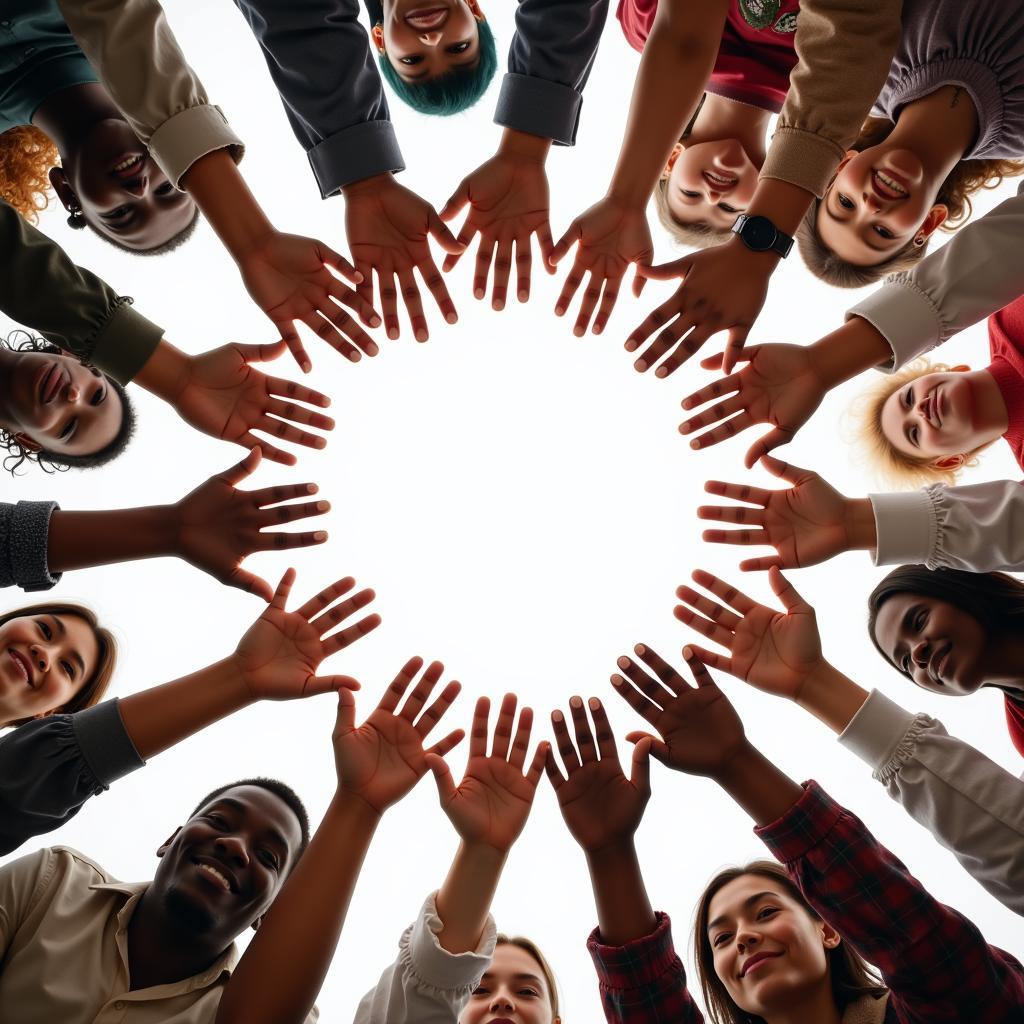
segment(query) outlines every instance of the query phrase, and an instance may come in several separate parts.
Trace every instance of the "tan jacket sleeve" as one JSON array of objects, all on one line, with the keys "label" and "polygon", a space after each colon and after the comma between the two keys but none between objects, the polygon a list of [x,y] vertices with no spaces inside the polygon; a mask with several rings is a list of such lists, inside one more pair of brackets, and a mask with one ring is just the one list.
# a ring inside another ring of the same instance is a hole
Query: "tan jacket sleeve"
[{"label": "tan jacket sleeve", "polygon": [[798,63],[790,74],[790,88],[760,176],[787,181],[821,198],[840,158],[857,134],[884,84],[901,35],[901,0],[807,0],[801,3],[795,38]]},{"label": "tan jacket sleeve", "polygon": [[196,160],[212,151],[228,147],[237,163],[245,148],[218,107],[210,103],[202,83],[187,62],[157,0],[57,0],[67,24],[117,106],[171,182],[180,189],[181,178]]}]

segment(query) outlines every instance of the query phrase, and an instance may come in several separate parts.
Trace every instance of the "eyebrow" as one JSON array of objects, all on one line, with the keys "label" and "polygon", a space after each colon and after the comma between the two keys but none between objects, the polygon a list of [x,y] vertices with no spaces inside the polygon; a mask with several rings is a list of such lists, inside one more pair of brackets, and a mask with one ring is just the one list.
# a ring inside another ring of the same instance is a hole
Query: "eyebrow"
[{"label": "eyebrow", "polygon": [[[425,70],[422,74],[412,75],[403,75],[400,71],[398,75],[406,81],[417,81],[427,77],[431,73]],[[470,66],[477,63],[478,57],[474,56],[471,60],[451,64],[450,68],[458,68]],[[459,45],[457,42],[451,45]]]},{"label": "eyebrow", "polygon": [[[535,975],[530,973],[517,973],[511,976],[516,981],[526,981],[534,983],[539,987],[543,987],[542,979]],[[488,971],[482,975],[482,979],[493,979],[495,976],[494,972]]]},{"label": "eyebrow", "polygon": [[[211,807],[226,805],[235,811],[244,819],[248,817],[248,810],[245,805],[239,801],[229,797],[220,797]],[[290,852],[290,848],[287,841],[277,829],[270,827],[266,830],[269,838],[280,846],[283,853],[287,856]]]},{"label": "eyebrow", "polygon": [[[765,890],[754,894],[742,902],[742,908],[747,909],[766,897],[771,897],[776,899],[780,899],[779,895],[774,892]],[[728,919],[727,915],[720,915],[719,917],[710,922],[706,928],[709,933],[717,927],[727,923]]]},{"label": "eyebrow", "polygon": [[[849,222],[849,218],[840,218],[830,209],[827,197],[822,205],[827,215],[834,221],[838,223],[844,224]],[[863,238],[859,240],[869,249],[875,252],[882,253],[889,251],[884,247],[880,247],[873,245]]]}]

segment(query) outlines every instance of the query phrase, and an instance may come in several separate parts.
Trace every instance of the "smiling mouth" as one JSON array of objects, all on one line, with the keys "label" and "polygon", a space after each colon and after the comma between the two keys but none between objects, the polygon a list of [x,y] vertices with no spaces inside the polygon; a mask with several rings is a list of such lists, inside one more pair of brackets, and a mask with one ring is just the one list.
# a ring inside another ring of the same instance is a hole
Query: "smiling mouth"
[{"label": "smiling mouth", "polygon": [[117,179],[124,181],[135,179],[141,175],[146,159],[146,154],[135,153],[123,156],[118,162],[111,167],[110,174]]},{"label": "smiling mouth", "polygon": [[939,411],[939,398],[941,385],[937,384],[932,388],[927,397],[925,404],[925,411],[926,417],[930,425],[938,430],[942,425],[942,420]]},{"label": "smiling mouth", "polygon": [[937,655],[929,667],[929,671],[935,681],[940,682],[944,680],[944,673],[948,663],[952,645],[948,640],[941,654]]},{"label": "smiling mouth", "polygon": [[750,971],[754,970],[761,964],[769,960],[779,957],[782,954],[776,953],[763,953],[750,957],[744,964],[740,974],[741,978],[745,977]]},{"label": "smiling mouth", "polygon": [[208,860],[192,860],[199,874],[226,892],[233,892],[237,890],[237,886],[227,874]]},{"label": "smiling mouth", "polygon": [[434,31],[439,29],[447,22],[449,15],[449,10],[444,7],[418,9],[408,13],[404,19],[407,24],[416,31]]},{"label": "smiling mouth", "polygon": [[902,182],[889,173],[873,169],[871,175],[872,187],[876,194],[882,198],[891,201],[903,200],[909,197],[909,190]]},{"label": "smiling mouth", "polygon": [[20,652],[10,647],[8,653],[23,676],[27,685],[33,689],[35,688],[32,670],[29,662]]},{"label": "smiling mouth", "polygon": [[37,378],[37,394],[41,403],[47,405],[53,402],[66,382],[64,373],[60,366],[59,362],[55,359],[41,370]]},{"label": "smiling mouth", "polygon": [[734,187],[738,182],[738,178],[724,176],[711,171],[704,170],[702,175],[707,184],[715,191],[722,191]]}]

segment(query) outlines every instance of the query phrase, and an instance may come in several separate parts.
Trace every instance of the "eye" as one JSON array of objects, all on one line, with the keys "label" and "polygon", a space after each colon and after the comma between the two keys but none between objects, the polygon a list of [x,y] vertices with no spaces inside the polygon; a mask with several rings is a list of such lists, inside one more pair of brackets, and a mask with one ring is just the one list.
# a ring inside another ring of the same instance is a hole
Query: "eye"
[{"label": "eye", "polygon": [[107,392],[105,387],[101,387],[94,392],[90,400],[90,404],[94,406],[99,406],[106,400]]},{"label": "eye", "polygon": [[912,385],[907,388],[903,394],[903,402],[906,408],[909,409],[913,406],[913,390]]},{"label": "eye", "polygon": [[452,45],[446,48],[446,52],[454,54],[464,53],[471,46],[471,41],[466,40]]},{"label": "eye", "polygon": [[412,55],[399,58],[400,63],[407,66],[414,66],[420,64],[424,59],[422,55]]},{"label": "eye", "polygon": [[111,221],[122,219],[130,215],[132,211],[132,206],[124,205],[112,211],[102,214],[101,215],[103,219]]},{"label": "eye", "polygon": [[904,655],[900,663],[900,667],[904,674],[910,676],[910,669],[909,656],[908,655]]},{"label": "eye", "polygon": [[700,198],[700,193],[693,191],[683,189],[679,191],[681,191],[683,195],[689,198]]},{"label": "eye", "polygon": [[730,206],[724,203],[719,203],[718,206],[720,209],[728,213],[737,213],[742,212],[738,209]]},{"label": "eye", "polygon": [[476,996],[486,995],[489,994],[488,990],[485,986],[481,985],[474,990],[472,994]]},{"label": "eye", "polygon": [[279,870],[279,864],[276,855],[271,850],[262,850],[260,853],[260,858],[266,866],[276,871]]},{"label": "eye", "polygon": [[75,677],[75,673],[72,665],[69,661],[65,660],[60,663],[63,670],[69,679],[73,680]]},{"label": "eye", "polygon": [[914,623],[915,627],[919,632],[924,628],[928,621],[929,613],[927,609],[922,609],[917,616]]},{"label": "eye", "polygon": [[758,920],[767,919],[773,916],[778,912],[778,908],[769,906],[763,908],[758,912],[757,917]]},{"label": "eye", "polygon": [[59,435],[59,439],[66,441],[70,439],[73,435],[77,426],[77,418],[73,417],[67,423]]},{"label": "eye", "polygon": [[726,944],[732,936],[732,933],[726,932],[720,932],[713,938],[712,942],[713,948],[718,948]]},{"label": "eye", "polygon": [[908,438],[911,444],[915,447],[919,447],[919,428],[915,426],[910,428],[908,434]]},{"label": "eye", "polygon": [[37,620],[42,636],[48,641],[52,639],[52,629],[45,621],[40,619],[41,620]]},{"label": "eye", "polygon": [[841,193],[837,193],[839,205],[843,208],[848,210],[852,210],[855,208],[855,204],[847,197]]},{"label": "eye", "polygon": [[535,997],[533,998],[539,997],[539,993],[531,988],[525,988],[520,990],[519,990],[518,994],[522,996]]},{"label": "eye", "polygon": [[156,189],[155,192],[158,196],[164,196],[172,194],[176,191],[173,185],[169,182],[165,182]]},{"label": "eye", "polygon": [[227,829],[227,823],[225,818],[219,814],[214,813],[205,815],[207,821],[216,828],[222,831]]},{"label": "eye", "polygon": [[877,234],[884,239],[889,240],[895,238],[895,235],[888,229],[881,225],[877,225],[873,228]]}]

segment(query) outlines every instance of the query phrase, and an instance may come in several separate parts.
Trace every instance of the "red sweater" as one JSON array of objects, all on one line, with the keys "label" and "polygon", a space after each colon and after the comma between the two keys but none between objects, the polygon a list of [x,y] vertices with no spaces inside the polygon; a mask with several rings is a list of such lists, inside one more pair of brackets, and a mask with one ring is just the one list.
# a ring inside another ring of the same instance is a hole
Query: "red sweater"
[{"label": "red sweater", "polygon": [[[711,77],[705,88],[708,92],[777,113],[781,110],[788,91],[790,72],[797,62],[794,39],[799,0],[731,0],[719,51]],[[619,0],[617,15],[627,40],[635,50],[642,52],[656,14],[658,0]]]},{"label": "red sweater", "polygon": [[[987,368],[994,378],[1006,404],[1009,422],[1008,429],[1003,435],[1019,464],[1024,469],[1024,295],[994,314],[988,319],[990,348],[992,362]],[[1024,742],[1023,737],[1018,746]]]}]

